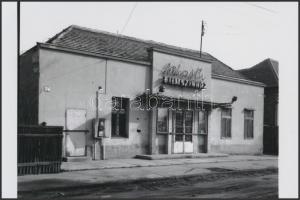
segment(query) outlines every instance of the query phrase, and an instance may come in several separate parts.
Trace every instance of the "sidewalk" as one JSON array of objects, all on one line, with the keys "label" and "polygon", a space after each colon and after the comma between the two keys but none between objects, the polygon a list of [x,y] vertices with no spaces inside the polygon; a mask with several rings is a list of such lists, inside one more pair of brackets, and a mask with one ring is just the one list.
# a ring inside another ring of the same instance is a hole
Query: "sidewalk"
[{"label": "sidewalk", "polygon": [[190,175],[208,174],[214,172],[215,169],[226,171],[237,170],[256,170],[270,168],[277,168],[277,157],[273,156],[230,156],[226,157],[199,159],[183,159],[161,160],[122,159],[115,160],[93,161],[85,163],[76,162],[70,163],[64,163],[62,167],[66,172],[55,174],[27,175],[18,177],[18,192],[35,191],[43,191],[67,188],[79,188],[93,186],[108,183],[112,184],[115,182],[125,182],[143,179],[150,179],[174,177]]},{"label": "sidewalk", "polygon": [[264,155],[259,156],[245,155],[232,155],[230,156],[221,156],[215,157],[199,158],[171,159],[146,160],[142,159],[123,159],[101,160],[96,161],[76,162],[63,162],[61,168],[63,172],[72,171],[92,170],[101,169],[110,169],[121,168],[144,167],[163,166],[176,165],[197,164],[204,163],[227,162],[251,161],[268,160],[272,160],[277,159],[277,157]]}]

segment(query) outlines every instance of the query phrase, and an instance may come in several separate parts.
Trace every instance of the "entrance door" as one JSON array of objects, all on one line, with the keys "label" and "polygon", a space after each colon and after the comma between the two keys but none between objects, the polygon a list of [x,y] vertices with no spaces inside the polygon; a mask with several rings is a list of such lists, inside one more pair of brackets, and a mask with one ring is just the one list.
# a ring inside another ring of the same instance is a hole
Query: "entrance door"
[{"label": "entrance door", "polygon": [[187,110],[183,111],[175,111],[174,114],[174,130],[175,134],[174,147],[174,153],[193,153],[193,141],[192,137],[193,125],[193,111]]}]

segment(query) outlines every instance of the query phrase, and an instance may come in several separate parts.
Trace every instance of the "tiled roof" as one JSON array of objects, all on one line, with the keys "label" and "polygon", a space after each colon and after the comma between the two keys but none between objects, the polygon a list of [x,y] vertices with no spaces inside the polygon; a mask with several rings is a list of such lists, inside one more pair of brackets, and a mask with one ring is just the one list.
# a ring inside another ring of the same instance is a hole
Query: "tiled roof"
[{"label": "tiled roof", "polygon": [[[199,57],[200,52],[193,50],[174,46],[148,40],[144,40],[126,36],[82,27],[72,25],[56,35],[45,43],[55,45],[61,47],[92,53],[98,54],[102,54],[124,58],[133,60],[138,61],[151,61],[148,53],[148,48],[157,48],[162,50],[169,51],[192,57],[200,58]],[[242,79],[247,79],[246,77],[231,68],[208,53],[202,52],[202,59],[212,61],[212,73],[225,76]]]},{"label": "tiled roof", "polygon": [[268,58],[250,68],[239,70],[238,71],[251,80],[261,82],[265,84],[266,84],[267,87],[274,87],[278,86],[278,62],[272,59]]}]

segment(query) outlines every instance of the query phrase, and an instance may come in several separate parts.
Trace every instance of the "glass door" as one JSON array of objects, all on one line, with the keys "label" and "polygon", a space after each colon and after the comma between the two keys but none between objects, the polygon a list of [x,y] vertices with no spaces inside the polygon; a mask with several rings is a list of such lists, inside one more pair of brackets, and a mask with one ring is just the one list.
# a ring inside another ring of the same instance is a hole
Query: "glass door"
[{"label": "glass door", "polygon": [[193,130],[193,111],[189,110],[188,110],[186,111],[185,112],[185,116],[184,121],[185,129],[184,127],[185,132],[184,141],[184,153],[193,153],[193,140],[192,136]]},{"label": "glass door", "polygon": [[193,141],[192,137],[193,127],[193,111],[189,110],[182,110],[180,111],[175,111],[174,114],[174,130],[175,134],[174,145],[174,153],[193,153]]},{"label": "glass door", "polygon": [[175,134],[174,149],[174,153],[184,153],[184,144],[183,139],[184,139],[183,135],[184,131],[184,112],[182,111],[175,111],[175,121]]}]

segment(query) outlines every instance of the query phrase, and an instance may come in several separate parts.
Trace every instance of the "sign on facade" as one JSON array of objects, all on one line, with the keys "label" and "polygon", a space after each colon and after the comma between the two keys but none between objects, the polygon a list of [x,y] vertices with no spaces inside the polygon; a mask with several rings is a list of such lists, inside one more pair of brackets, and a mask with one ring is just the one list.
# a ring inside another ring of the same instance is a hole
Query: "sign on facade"
[{"label": "sign on facade", "polygon": [[164,84],[175,85],[183,87],[187,87],[199,89],[204,89],[206,85],[203,73],[202,68],[197,68],[196,70],[192,69],[191,71],[186,70],[182,70],[180,64],[176,66],[171,64],[172,63],[167,63],[163,68],[161,72],[162,78],[162,83]]}]

